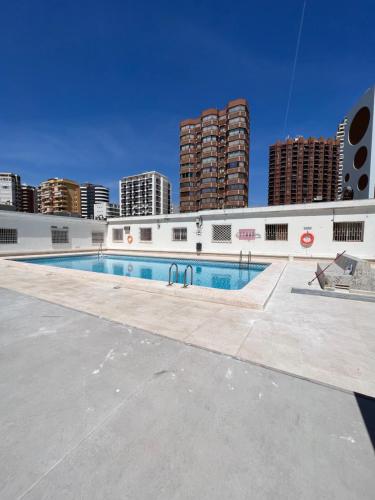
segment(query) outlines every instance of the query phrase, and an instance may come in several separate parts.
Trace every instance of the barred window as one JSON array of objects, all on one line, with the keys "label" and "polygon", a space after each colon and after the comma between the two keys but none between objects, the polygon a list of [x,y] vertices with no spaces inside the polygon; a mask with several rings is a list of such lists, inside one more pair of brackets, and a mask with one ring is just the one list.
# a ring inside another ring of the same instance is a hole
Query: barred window
[{"label": "barred window", "polygon": [[120,242],[118,241],[123,241],[123,230],[121,229],[112,229],[112,240],[115,241]]},{"label": "barred window", "polygon": [[130,226],[124,226],[124,231],[125,235],[131,234],[130,233]]},{"label": "barred window", "polygon": [[104,233],[102,232],[92,232],[92,243],[95,244],[99,244],[104,242]]},{"label": "barred window", "polygon": [[64,244],[69,243],[69,233],[68,228],[56,229],[58,228],[51,228],[51,236],[52,244]]},{"label": "barred window", "polygon": [[362,242],[364,237],[364,222],[333,222],[333,241]]},{"label": "barred window", "polygon": [[187,241],[187,229],[186,227],[183,227],[179,228],[173,228],[172,231],[172,240],[175,241]]},{"label": "barred window", "polygon": [[152,241],[152,228],[140,228],[140,241],[146,242],[148,241]]},{"label": "barred window", "polygon": [[288,239],[288,224],[266,224],[265,227],[265,239],[268,240],[278,240],[287,241]]},{"label": "barred window", "polygon": [[232,226],[230,225],[212,225],[212,241],[215,242],[231,242],[231,234]]},{"label": "barred window", "polygon": [[17,229],[5,228],[0,228],[0,244],[17,244],[18,242],[18,236]]}]

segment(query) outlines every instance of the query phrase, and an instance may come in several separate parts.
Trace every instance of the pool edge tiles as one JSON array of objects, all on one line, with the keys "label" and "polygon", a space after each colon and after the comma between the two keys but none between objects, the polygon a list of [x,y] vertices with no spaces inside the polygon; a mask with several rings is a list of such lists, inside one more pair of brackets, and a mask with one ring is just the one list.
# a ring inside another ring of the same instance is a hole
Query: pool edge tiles
[{"label": "pool edge tiles", "polygon": [[[135,291],[139,291],[177,297],[181,299],[218,303],[224,305],[260,310],[264,309],[288,262],[280,261],[274,261],[268,267],[253,280],[240,290],[224,290],[194,286],[184,288],[180,285],[167,286],[164,282],[97,273],[54,267],[50,266],[50,272],[54,274],[55,278],[61,280],[65,279],[85,282],[90,281],[110,283],[118,288],[130,289]],[[40,265],[30,264],[16,258],[12,261],[7,258],[9,264],[20,269],[28,268],[32,276],[45,278],[45,268]],[[37,258],[51,256],[51,254],[38,255]]]}]

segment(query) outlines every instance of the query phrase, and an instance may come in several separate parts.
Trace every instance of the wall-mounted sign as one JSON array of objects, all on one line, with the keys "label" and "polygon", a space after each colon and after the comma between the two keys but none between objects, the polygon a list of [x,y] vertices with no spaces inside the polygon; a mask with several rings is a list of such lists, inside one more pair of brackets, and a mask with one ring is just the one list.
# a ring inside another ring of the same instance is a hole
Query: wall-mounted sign
[{"label": "wall-mounted sign", "polygon": [[239,240],[247,240],[245,241],[255,240],[257,236],[256,234],[256,230],[254,229],[239,229],[238,233],[236,235]]},{"label": "wall-mounted sign", "polygon": [[308,231],[312,230],[312,227],[304,227],[305,232],[306,231]]}]

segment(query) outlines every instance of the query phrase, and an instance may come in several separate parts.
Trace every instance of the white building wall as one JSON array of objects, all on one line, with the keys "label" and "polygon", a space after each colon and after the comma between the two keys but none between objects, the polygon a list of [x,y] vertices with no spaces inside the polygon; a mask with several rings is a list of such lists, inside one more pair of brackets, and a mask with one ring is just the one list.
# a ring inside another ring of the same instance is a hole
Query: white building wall
[{"label": "white building wall", "polygon": [[[98,244],[92,244],[92,232],[103,232],[106,239],[107,222],[82,219],[73,217],[51,216],[39,214],[20,213],[16,212],[0,211],[0,230],[4,228],[17,229],[18,237],[18,244],[0,244],[0,254],[18,254],[36,252],[66,251],[96,249]],[[69,244],[52,244],[51,237],[51,226],[57,226],[57,228],[68,227],[69,233]]]},{"label": "white building wall", "polygon": [[[330,258],[343,251],[358,257],[375,259],[375,200],[370,200],[354,202],[350,201],[251,209],[202,212],[191,214],[172,214],[164,216],[133,217],[109,220],[107,248],[125,251],[129,250],[183,252],[196,252],[196,243],[202,243],[202,253],[238,254],[241,250],[245,252],[251,251],[253,255],[267,256],[325,257]],[[333,241],[333,221],[338,222],[364,222],[364,242],[343,242]],[[288,224],[288,241],[269,241],[265,239],[265,224]],[[230,224],[232,228],[232,242],[219,243],[212,241],[212,224]],[[124,242],[113,241],[112,229],[130,226],[130,235],[134,241],[128,243],[128,235],[124,234]],[[172,241],[172,231],[173,227],[187,227],[187,241]],[[307,230],[314,235],[315,240],[311,247],[305,249],[300,242],[300,237]],[[256,236],[254,240],[244,241],[238,238],[239,229],[254,229]],[[140,227],[152,227],[152,242],[140,242]],[[198,216],[202,216],[202,227],[198,230],[196,222]]]}]

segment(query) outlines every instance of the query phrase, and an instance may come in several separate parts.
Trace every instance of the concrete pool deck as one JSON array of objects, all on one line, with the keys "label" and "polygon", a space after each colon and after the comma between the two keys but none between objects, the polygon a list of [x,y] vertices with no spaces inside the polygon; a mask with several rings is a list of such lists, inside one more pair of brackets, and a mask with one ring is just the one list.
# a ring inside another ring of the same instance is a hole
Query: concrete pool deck
[{"label": "concrete pool deck", "polygon": [[291,294],[291,287],[303,287],[313,275],[316,268],[314,262],[295,262],[283,263],[286,267],[264,311],[251,310],[233,306],[193,300],[188,295],[170,296],[125,287],[123,281],[127,278],[22,263],[4,260],[0,260],[1,287],[10,289],[74,309],[112,320],[207,349],[348,390],[375,396],[375,304],[333,298]]},{"label": "concrete pool deck", "polygon": [[0,398],[2,403],[0,434],[0,497],[5,500],[76,500],[122,499],[229,500],[267,499],[312,500],[326,498],[332,500],[372,499],[375,487],[373,439],[375,432],[375,400],[324,386],[143,331],[44,301],[31,296],[0,288]]}]

